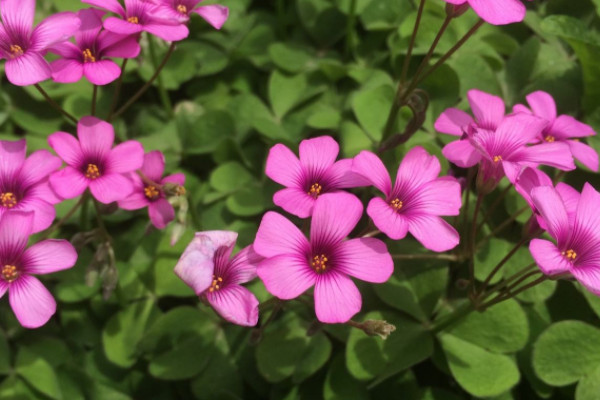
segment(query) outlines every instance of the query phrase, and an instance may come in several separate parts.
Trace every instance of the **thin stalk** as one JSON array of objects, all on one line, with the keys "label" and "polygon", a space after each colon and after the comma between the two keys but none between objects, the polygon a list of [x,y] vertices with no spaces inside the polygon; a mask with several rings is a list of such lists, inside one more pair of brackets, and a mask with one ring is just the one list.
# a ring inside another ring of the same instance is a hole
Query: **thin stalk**
[{"label": "thin stalk", "polygon": [[[167,91],[164,86],[161,74],[159,74],[156,79],[159,91],[160,97],[166,112],[169,117],[173,119],[173,109],[172,104]],[[157,62],[156,51],[155,47],[155,43],[154,39],[152,35],[148,35],[149,49],[153,65],[156,71],[157,67],[158,69]]]},{"label": "thin stalk", "polygon": [[415,23],[407,51],[406,57],[405,57],[402,70],[401,75],[400,85],[403,85],[406,80],[414,46],[419,28],[424,8],[425,2],[427,0],[420,0],[420,2]]},{"label": "thin stalk", "polygon": [[113,115],[118,102],[121,90],[126,67],[129,59],[123,59],[121,67],[121,73],[118,80],[117,79],[116,85],[108,115],[107,120],[109,123],[113,119]]},{"label": "thin stalk", "polygon": [[432,260],[430,259],[437,260],[458,261],[458,256],[451,254],[393,254],[392,257],[393,259],[404,260]]},{"label": "thin stalk", "polygon": [[506,220],[504,221],[478,242],[476,248],[478,248],[485,243],[491,238],[493,237],[508,226],[513,222],[522,214],[529,209],[529,206],[525,206],[514,213]]},{"label": "thin stalk", "polygon": [[469,205],[471,190],[470,191],[472,181],[474,176],[474,168],[469,168],[467,174],[465,194],[465,198],[463,214],[463,221],[462,226],[465,227],[467,226],[468,218]]},{"label": "thin stalk", "polygon": [[485,223],[489,218],[493,212],[496,208],[506,196],[510,190],[513,186],[509,184],[496,198],[494,201],[486,211],[484,215],[483,219],[477,229],[481,229]]},{"label": "thin stalk", "polygon": [[40,240],[46,239],[55,231],[59,228],[67,221],[71,218],[87,198],[87,194],[85,192],[76,204],[58,221],[53,225],[46,230],[42,235]]},{"label": "thin stalk", "polygon": [[93,92],[91,106],[91,115],[94,116],[96,115],[97,98],[98,92],[98,87],[97,85],[93,85]]},{"label": "thin stalk", "polygon": [[502,294],[500,294],[489,302],[482,305],[480,309],[484,310],[496,304],[514,297],[522,292],[531,288],[547,280],[549,278],[543,274],[541,277],[523,286],[511,293],[507,296]]},{"label": "thin stalk", "polygon": [[477,297],[481,296],[493,278],[499,271],[509,260],[521,247],[523,245],[529,241],[529,238],[522,238],[493,269],[488,276],[487,276],[480,289]]},{"label": "thin stalk", "polygon": [[[518,272],[505,279],[500,283],[492,288],[487,293],[483,293],[480,297],[480,300],[486,300],[487,298],[495,293],[500,291],[510,285],[516,280],[523,277],[523,275],[533,272],[537,271],[537,266],[535,262],[530,264],[522,269]],[[532,272],[532,268],[536,270]],[[519,280],[522,281],[522,279]]]},{"label": "thin stalk", "polygon": [[38,84],[34,84],[34,86],[42,95],[47,102],[54,108],[62,114],[73,123],[77,124],[78,121],[77,118],[72,115],[65,110],[49,96],[45,90]]},{"label": "thin stalk", "polygon": [[117,118],[142,96],[150,87],[157,78],[164,67],[168,61],[175,49],[176,45],[174,41],[169,48],[165,56],[153,75],[147,83],[141,88],[119,109],[114,114],[112,118]]},{"label": "thin stalk", "polygon": [[477,232],[477,224],[478,216],[484,196],[480,193],[478,193],[477,199],[474,212],[472,218],[471,230],[470,234],[469,263],[469,292],[474,294],[475,290],[475,276],[474,263],[475,243],[475,239]]},{"label": "thin stalk", "polygon": [[352,52],[354,47],[354,31],[356,23],[356,10],[357,0],[351,0],[350,9],[350,13],[347,21],[346,30],[346,38],[345,55],[347,59]]},{"label": "thin stalk", "polygon": [[111,242],[111,237],[107,230],[103,220],[102,219],[100,211],[100,204],[94,197],[93,201],[96,212],[96,217],[98,226],[101,232],[107,241],[107,242]]}]

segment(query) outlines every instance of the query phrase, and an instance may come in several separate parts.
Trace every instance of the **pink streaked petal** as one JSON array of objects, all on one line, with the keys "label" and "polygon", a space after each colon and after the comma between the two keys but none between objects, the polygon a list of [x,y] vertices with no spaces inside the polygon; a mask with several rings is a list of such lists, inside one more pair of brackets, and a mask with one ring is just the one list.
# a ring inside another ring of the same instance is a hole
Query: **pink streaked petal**
[{"label": "pink streaked petal", "polygon": [[526,200],[530,207],[534,208],[530,193],[533,188],[541,186],[553,186],[552,180],[543,172],[535,168],[527,167],[521,171],[515,183],[515,188],[520,195]]},{"label": "pink streaked petal", "polygon": [[23,275],[10,285],[9,296],[10,305],[18,320],[23,327],[32,329],[41,327],[48,322],[56,310],[56,302],[51,294],[37,278],[29,275]]},{"label": "pink streaked petal", "polygon": [[207,21],[211,25],[216,29],[220,29],[226,21],[228,17],[229,13],[229,9],[227,7],[219,5],[209,5],[205,6],[202,6],[192,10],[199,15]]},{"label": "pink streaked petal", "polygon": [[409,231],[425,248],[437,252],[442,252],[450,250],[458,245],[460,239],[457,231],[450,225],[440,217],[429,215],[411,215],[407,217],[408,221]]},{"label": "pink streaked petal", "polygon": [[579,192],[569,185],[560,181],[556,186],[556,190],[560,196],[562,200],[569,218],[570,223],[572,223],[576,214],[577,208],[581,195]]},{"label": "pink streaked petal", "polygon": [[99,158],[103,158],[108,154],[112,147],[114,142],[114,129],[112,125],[95,117],[87,116],[80,119],[78,123],[77,133],[79,138],[80,144],[83,154],[90,156],[95,156]]},{"label": "pink streaked petal", "polygon": [[23,255],[23,264],[27,274],[47,274],[67,269],[73,267],[77,260],[77,253],[74,247],[68,241],[64,240],[49,239],[37,243],[28,248]]},{"label": "pink streaked petal", "polygon": [[115,33],[125,35],[134,35],[139,33],[144,30],[143,26],[139,24],[134,24],[119,18],[113,17],[109,17],[104,20],[103,25],[106,30]]},{"label": "pink streaked petal", "polygon": [[49,177],[29,188],[28,197],[39,199],[42,199],[50,204],[54,205],[60,203],[65,199],[60,198],[56,193],[50,186]]},{"label": "pink streaked petal", "polygon": [[545,143],[524,148],[511,156],[511,161],[518,161],[551,166],[562,170],[569,171],[575,169],[574,161],[569,147],[566,143],[560,142],[555,142],[551,143]]},{"label": "pink streaked petal", "polygon": [[7,30],[24,35],[25,36],[29,34],[33,26],[35,11],[35,0],[2,0],[0,3],[0,12],[2,17],[2,21]]},{"label": "pink streaked petal", "polygon": [[273,199],[274,204],[282,208],[286,211],[301,218],[307,218],[311,216],[313,212],[313,208],[315,203],[315,199],[304,191],[293,186],[292,188],[286,188],[278,191],[274,194]]},{"label": "pink streaked petal", "polygon": [[56,54],[64,58],[70,59],[79,60],[82,54],[80,48],[74,44],[70,42],[62,42],[57,44],[56,44],[49,48],[48,51],[54,54]]},{"label": "pink streaked petal", "polygon": [[56,132],[48,137],[48,142],[50,146],[58,155],[61,158],[70,166],[77,166],[83,161],[83,154],[79,142],[70,134],[63,132]]},{"label": "pink streaked petal", "polygon": [[81,195],[89,185],[89,180],[79,171],[69,166],[66,167],[66,168],[52,174],[49,179],[49,182],[52,189],[58,196],[64,199],[69,199],[77,197]]},{"label": "pink streaked petal", "polygon": [[369,186],[371,185],[371,181],[359,174],[352,171],[353,159],[343,159],[334,163],[332,167],[328,169],[323,181],[329,181],[329,188],[349,188]]},{"label": "pink streaked petal", "polygon": [[53,156],[48,150],[38,150],[33,153],[26,159],[20,172],[20,180],[23,186],[30,186],[48,177],[53,172],[57,170],[62,165],[62,161],[59,157]]},{"label": "pink streaked petal", "polygon": [[600,225],[600,212],[598,212],[598,207],[600,204],[600,194],[587,181],[584,185],[576,211],[575,222],[573,229],[573,240],[576,241],[582,240],[591,234],[600,239],[600,233],[599,229]]},{"label": "pink streaked petal", "polygon": [[30,211],[34,212],[34,218],[33,222],[32,233],[37,233],[49,227],[55,219],[56,213],[54,206],[45,200],[38,198],[28,198],[20,202],[15,208],[20,211]]},{"label": "pink streaked petal", "polygon": [[141,50],[138,40],[135,35],[120,35],[112,32],[105,31],[100,34],[98,41],[98,47],[103,57],[126,58],[134,58],[138,56]]},{"label": "pink streaked petal", "polygon": [[4,280],[0,280],[0,299],[2,298],[7,291],[9,286]]},{"label": "pink streaked petal", "polygon": [[176,173],[164,177],[161,182],[164,184],[165,183],[172,183],[177,184],[181,186],[183,186],[185,183],[186,178],[184,173]]},{"label": "pink streaked petal", "polygon": [[572,140],[568,140],[567,142],[570,148],[572,154],[574,158],[580,162],[585,166],[594,172],[598,172],[599,164],[599,160],[598,153],[593,148],[588,145],[578,141]]},{"label": "pink streaked petal", "polygon": [[22,139],[16,141],[0,140],[0,177],[7,179],[11,179],[24,164],[26,153],[26,139]]},{"label": "pink streaked petal", "polygon": [[551,122],[555,120],[557,115],[556,110],[556,105],[554,100],[550,94],[546,92],[542,91],[536,91],[526,96],[527,101],[531,108],[534,114],[546,120]]},{"label": "pink streaked petal", "polygon": [[254,250],[260,255],[264,257],[272,257],[284,254],[293,254],[304,255],[310,248],[308,241],[299,229],[290,221],[281,215],[275,212],[267,212],[263,217],[257,233],[254,245]]},{"label": "pink streaked petal", "polygon": [[534,239],[530,241],[529,249],[540,270],[546,275],[556,275],[568,272],[572,269],[572,265],[561,253],[554,243],[547,240],[538,239]]},{"label": "pink streaked petal", "polygon": [[339,244],[335,252],[335,270],[361,280],[374,283],[382,283],[387,281],[393,272],[394,268],[394,264],[392,259],[384,242],[378,239],[372,238],[358,238],[348,240]]},{"label": "pink streaked petal", "polygon": [[7,60],[5,66],[5,72],[8,80],[13,84],[19,86],[26,86],[38,83],[48,79],[51,77],[51,70],[48,63],[39,53],[28,51],[23,55],[13,59]]},{"label": "pink streaked petal", "polygon": [[567,115],[559,115],[548,131],[557,138],[560,139],[574,138],[591,136],[596,135],[592,127],[579,121],[572,117]]},{"label": "pink streaked petal", "polygon": [[116,63],[111,60],[101,60],[94,62],[83,63],[83,74],[92,84],[101,86],[106,85],[116,80],[121,74],[121,69]]},{"label": "pink streaked petal", "polygon": [[257,266],[264,258],[254,251],[253,245],[249,245],[236,254],[227,266],[228,275],[230,283],[239,284],[248,282],[257,277],[257,271],[256,273]]},{"label": "pink streaked petal", "polygon": [[79,29],[81,22],[77,14],[70,12],[59,12],[61,13],[52,14],[41,22],[34,30],[31,37],[32,46],[30,48],[31,51],[41,51],[46,49],[55,44],[66,41],[75,34],[75,32]]},{"label": "pink streaked petal", "polygon": [[144,25],[143,30],[156,36],[166,41],[173,42],[182,40],[188,37],[189,33],[187,26],[183,24],[177,25],[164,24],[158,22]]},{"label": "pink streaked petal", "polygon": [[369,203],[367,209],[367,213],[371,218],[376,227],[392,239],[397,240],[404,238],[408,231],[408,223],[405,216],[395,210],[381,198],[373,198]]},{"label": "pink streaked petal", "polygon": [[260,262],[257,267],[257,273],[260,278],[269,292],[280,299],[287,300],[295,298],[302,294],[316,283],[318,275],[309,265],[305,255],[295,254],[283,254],[268,258]]},{"label": "pink streaked petal", "polygon": [[442,153],[449,161],[462,168],[468,168],[477,164],[481,161],[482,157],[481,153],[475,149],[469,140],[458,140],[448,144],[443,148]]},{"label": "pink streaked petal", "polygon": [[82,0],[82,2],[99,8],[107,10],[123,17],[125,16],[125,11],[122,5],[116,0]]},{"label": "pink streaked petal", "polygon": [[386,168],[381,160],[374,153],[367,151],[361,151],[353,160],[352,169],[355,173],[359,174],[370,181],[373,185],[387,196],[391,195],[391,178]]},{"label": "pink streaked petal", "polygon": [[150,205],[150,201],[145,195],[143,191],[143,186],[134,185],[135,187],[134,191],[126,198],[122,200],[118,201],[119,207],[126,210],[135,210],[143,208]]},{"label": "pink streaked petal", "polygon": [[[524,165],[515,162],[505,161],[501,161],[501,165],[503,169],[504,173],[513,186],[516,182],[524,167]],[[535,163],[534,166],[538,166]]]},{"label": "pink streaked petal", "polygon": [[283,144],[276,144],[270,149],[266,164],[265,173],[269,178],[278,183],[287,187],[299,187],[302,183],[302,168],[298,159],[292,151]]},{"label": "pink streaked petal", "polygon": [[362,299],[357,287],[348,276],[342,274],[335,271],[330,272],[320,275],[316,283],[314,295],[316,315],[319,321],[325,323],[344,323],[350,320],[356,314],[360,311],[362,304]]},{"label": "pink streaked petal", "polygon": [[90,46],[94,43],[102,29],[102,19],[106,12],[93,8],[79,10],[77,14],[81,21],[80,29],[75,34],[75,41],[80,46]]},{"label": "pink streaked petal", "polygon": [[16,257],[20,255],[24,250],[27,244],[28,239],[32,232],[34,215],[34,212],[12,211],[3,214],[2,219],[0,219],[0,250],[5,256]]},{"label": "pink streaked petal", "polygon": [[106,163],[107,172],[112,173],[125,173],[134,171],[141,168],[144,162],[144,150],[140,142],[131,140],[119,144],[110,151],[107,158]]},{"label": "pink streaked petal", "polygon": [[311,223],[310,237],[312,244],[318,246],[321,244],[336,244],[346,238],[354,228],[362,216],[363,208],[361,201],[352,194],[343,192],[325,194],[320,196],[315,203]]},{"label": "pink streaked petal", "polygon": [[[543,130],[548,126],[548,121],[538,117],[522,113],[510,115],[503,119],[495,132],[488,133],[492,139],[487,141],[486,147],[489,152],[495,154],[506,154],[506,149],[513,149],[531,142],[535,139],[541,137]],[[490,144],[491,140],[493,140],[493,144]]]},{"label": "pink streaked petal", "polygon": [[159,0],[149,0],[158,6],[152,10],[152,14],[155,18],[163,20],[175,21],[181,23],[187,23],[189,20],[189,16],[188,14],[189,12],[193,11],[184,3],[180,3],[188,8],[188,13],[186,13],[182,13],[177,10],[175,4],[169,1],[163,2]]},{"label": "pink streaked petal", "polygon": [[160,182],[165,168],[165,159],[163,153],[157,150],[154,150],[144,154],[143,160],[143,164],[141,168],[141,171],[146,177],[155,182]]},{"label": "pink streaked petal", "polygon": [[125,199],[134,191],[133,182],[122,174],[110,173],[112,174],[106,174],[94,180],[90,181],[89,186],[91,193],[96,199],[102,203],[106,204]]},{"label": "pink streaked petal", "polygon": [[600,265],[594,265],[592,266],[576,266],[570,270],[571,274],[588,290],[593,293],[600,296]]},{"label": "pink streaked petal", "polygon": [[474,89],[468,91],[467,96],[478,126],[485,129],[493,130],[497,128],[503,119],[505,112],[505,106],[504,101],[500,97],[493,95]]},{"label": "pink streaked petal", "polygon": [[467,2],[467,0],[443,0],[447,3],[458,5],[463,4]]},{"label": "pink streaked petal", "polygon": [[77,82],[83,77],[84,69],[84,65],[80,61],[72,59],[66,59],[64,58],[53,61],[50,65],[52,72],[52,78],[55,82],[62,83],[72,83]]},{"label": "pink streaked petal", "polygon": [[529,108],[522,104],[518,104],[514,106],[512,110],[514,114],[522,113],[526,114],[531,115],[533,114],[531,110]]},{"label": "pink streaked petal", "polygon": [[299,146],[300,163],[305,171],[309,173],[309,175],[315,178],[318,178],[324,175],[327,170],[334,164],[339,152],[339,145],[331,136],[322,136],[316,138],[303,140]]},{"label": "pink streaked petal", "polygon": [[525,6],[518,0],[505,0],[501,3],[495,1],[483,0],[468,0],[470,5],[479,16],[485,21],[494,25],[502,25],[520,22],[524,19],[526,12]]},{"label": "pink streaked petal", "polygon": [[472,117],[467,113],[461,110],[454,108],[448,108],[439,116],[434,125],[435,130],[447,134],[458,136],[462,136],[464,127],[469,125],[474,122]]},{"label": "pink streaked petal", "polygon": [[418,192],[415,193],[414,203],[410,209],[413,212],[442,216],[449,216],[458,215],[462,204],[461,187],[457,180],[451,177],[445,177],[436,179],[423,185]]},{"label": "pink streaked petal", "polygon": [[256,297],[247,289],[238,285],[228,285],[225,287],[207,294],[207,299],[216,312],[226,320],[234,324],[242,326],[255,326],[258,321],[259,311],[258,307],[259,303]]},{"label": "pink streaked petal", "polygon": [[395,182],[395,188],[401,187],[415,189],[437,178],[440,172],[441,168],[439,161],[436,157],[429,154],[424,148],[418,146],[411,149],[405,156],[399,166]]},{"label": "pink streaked petal", "polygon": [[542,216],[547,225],[549,234],[558,241],[559,245],[567,240],[569,233],[569,223],[567,213],[561,197],[553,187],[549,186],[542,186],[531,189],[531,196],[535,207]]},{"label": "pink streaked petal", "polygon": [[169,202],[169,201],[163,198],[150,203],[148,206],[148,211],[150,220],[155,227],[159,229],[164,229],[175,217],[175,212],[173,206]]}]

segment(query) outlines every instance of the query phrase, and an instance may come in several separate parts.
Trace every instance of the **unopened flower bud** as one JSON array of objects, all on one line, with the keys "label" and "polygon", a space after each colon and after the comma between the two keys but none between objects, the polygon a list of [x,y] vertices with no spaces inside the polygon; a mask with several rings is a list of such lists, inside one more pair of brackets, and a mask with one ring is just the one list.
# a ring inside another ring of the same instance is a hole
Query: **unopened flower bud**
[{"label": "unopened flower bud", "polygon": [[370,336],[374,336],[378,335],[385,340],[390,334],[396,330],[395,326],[383,320],[367,320],[362,323],[362,328],[365,333]]},{"label": "unopened flower bud", "polygon": [[469,4],[465,2],[465,3],[458,5],[447,3],[445,8],[446,14],[447,16],[451,18],[455,18],[459,17],[465,13],[469,8]]},{"label": "unopened flower bud", "polygon": [[179,185],[175,183],[168,182],[163,185],[163,190],[167,197],[178,196],[182,196],[186,194],[186,190],[184,186]]}]

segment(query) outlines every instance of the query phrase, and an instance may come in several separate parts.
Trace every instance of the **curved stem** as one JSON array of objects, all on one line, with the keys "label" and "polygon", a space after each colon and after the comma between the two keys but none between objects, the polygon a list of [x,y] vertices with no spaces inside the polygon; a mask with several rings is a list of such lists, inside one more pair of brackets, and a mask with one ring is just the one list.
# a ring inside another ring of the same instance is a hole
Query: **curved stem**
[{"label": "curved stem", "polygon": [[96,115],[97,95],[98,95],[98,87],[97,85],[93,85],[93,92],[91,106],[91,115],[94,116]]},{"label": "curved stem", "polygon": [[424,8],[425,2],[427,0],[420,0],[420,2],[415,23],[407,51],[407,53],[405,57],[401,74],[401,78],[400,82],[401,86],[406,80],[407,75],[413,50],[420,24]]},{"label": "curved stem", "polygon": [[112,120],[115,108],[116,108],[119,98],[123,80],[125,73],[126,66],[128,62],[128,59],[124,58],[121,67],[121,73],[118,80],[116,84],[115,90],[113,93],[113,97],[109,111],[107,119],[108,123]]},{"label": "curved stem", "polygon": [[45,90],[38,84],[34,84],[34,86],[42,95],[47,102],[54,108],[75,124],[78,122],[77,118],[72,115],[65,110],[49,96]]},{"label": "curved stem", "polygon": [[[522,292],[531,288],[547,280],[549,278],[545,275],[542,275],[541,277],[523,286],[511,293],[508,293],[508,295],[500,294],[496,297],[490,301],[486,303],[481,306],[481,310],[484,310],[496,304],[514,297]],[[537,273],[541,273],[541,271],[534,271]]]},{"label": "curved stem", "polygon": [[486,211],[484,215],[483,219],[477,229],[481,229],[485,223],[489,218],[493,212],[496,208],[506,196],[512,187],[513,187],[510,183],[496,198],[490,206]]},{"label": "curved stem", "polygon": [[488,240],[496,235],[508,226],[518,218],[522,214],[529,209],[529,206],[525,206],[513,214],[506,220],[502,222],[499,226],[494,229],[482,239],[477,243],[476,248],[482,247],[481,245],[485,244]]},{"label": "curved stem", "polygon": [[[159,74],[156,79],[159,91],[160,97],[166,112],[171,119],[173,116],[173,109],[172,104],[167,91],[164,86],[162,78],[160,74]],[[149,49],[152,61],[153,67],[157,70],[158,68],[156,54],[154,36],[148,34],[147,37],[148,37]]]},{"label": "curved stem", "polygon": [[528,275],[532,272],[537,271],[537,265],[534,261],[534,263],[528,265],[522,269],[518,272],[505,279],[500,283],[494,287],[490,289],[487,293],[483,293],[478,300],[486,300],[487,298],[495,293],[500,291],[510,285],[516,280],[522,281],[523,275]]},{"label": "curved stem", "polygon": [[59,228],[67,221],[72,217],[79,208],[87,199],[87,192],[82,195],[77,203],[58,221],[44,232],[42,233],[41,240],[47,239],[51,234]]},{"label": "curved stem", "polygon": [[481,296],[481,295],[485,290],[493,278],[506,263],[521,247],[521,246],[529,241],[529,238],[522,238],[493,269],[487,277],[483,283],[481,288],[479,290],[477,297]]},{"label": "curved stem", "polygon": [[470,241],[469,256],[469,291],[470,295],[475,293],[475,276],[474,263],[475,243],[475,239],[477,232],[477,223],[479,211],[483,200],[484,194],[478,193],[475,209],[473,214],[472,221]]}]

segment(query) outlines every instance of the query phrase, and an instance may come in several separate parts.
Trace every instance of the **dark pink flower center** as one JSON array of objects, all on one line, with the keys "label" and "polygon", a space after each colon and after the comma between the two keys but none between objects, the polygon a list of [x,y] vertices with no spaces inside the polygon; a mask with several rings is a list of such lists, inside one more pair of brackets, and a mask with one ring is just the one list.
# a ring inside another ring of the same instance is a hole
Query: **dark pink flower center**
[{"label": "dark pink flower center", "polygon": [[16,196],[11,192],[5,192],[0,194],[0,199],[1,205],[5,208],[11,208],[15,207],[18,203]]},{"label": "dark pink flower center", "polygon": [[213,280],[209,289],[208,288],[209,293],[214,293],[212,292],[217,291],[223,287],[223,279],[222,277],[218,277],[215,275],[213,275]]},{"label": "dark pink flower center", "polygon": [[17,279],[19,275],[19,272],[16,266],[12,265],[5,265],[2,267],[1,274],[2,278],[6,281],[10,283]]},{"label": "dark pink flower center", "polygon": [[323,273],[327,270],[328,266],[329,259],[328,258],[325,254],[319,254],[321,255],[316,255],[312,257],[311,264],[312,268],[318,273]]}]

